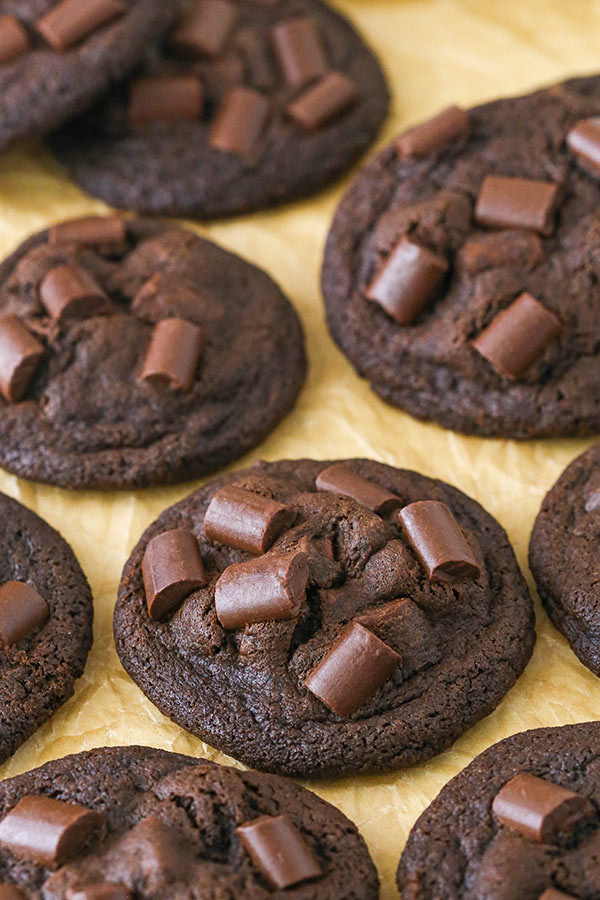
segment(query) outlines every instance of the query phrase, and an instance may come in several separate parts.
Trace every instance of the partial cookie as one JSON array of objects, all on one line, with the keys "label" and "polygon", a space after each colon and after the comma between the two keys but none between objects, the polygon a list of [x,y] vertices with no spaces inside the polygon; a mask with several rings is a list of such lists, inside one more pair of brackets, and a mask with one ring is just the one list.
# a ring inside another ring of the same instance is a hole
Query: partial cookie
[{"label": "partial cookie", "polygon": [[297,315],[276,284],[262,271],[204,239],[169,224],[109,217],[62,223],[28,240],[0,268],[0,465],[17,475],[66,487],[136,487],[191,478],[221,467],[259,443],[293,407],[306,375],[303,334]]},{"label": "partial cookie", "polygon": [[14,896],[48,900],[210,900],[261,900],[276,895],[307,900],[377,900],[379,880],[365,845],[353,824],[337,809],[294,783],[275,777],[239,770],[161,750],[135,746],[97,749],[50,762],[35,770],[0,783],[0,881],[0,892],[12,886]]},{"label": "partial cookie", "polygon": [[516,99],[503,99],[467,111],[454,107],[399,137],[358,175],[337,211],[326,248],[322,279],[329,330],[357,370],[383,399],[419,418],[433,419],[445,427],[479,435],[521,438],[585,434],[600,431],[600,296],[596,288],[600,272],[598,209],[600,205],[600,77],[578,79]]},{"label": "partial cookie", "polygon": [[84,111],[89,104],[126,76],[172,19],[177,8],[161,0],[62,0],[0,0],[0,149],[17,139],[40,135],[57,128],[68,118]]},{"label": "partial cookie", "polygon": [[145,212],[205,218],[245,212],[314,192],[329,183],[352,164],[374,140],[390,104],[386,83],[378,62],[348,21],[319,0],[187,0],[183,16],[130,80],[78,120],[69,124],[50,140],[52,148],[75,180],[88,192],[115,206]]},{"label": "partial cookie", "polygon": [[0,494],[0,702],[0,763],[4,761],[73,695],[75,680],[82,675],[92,640],[93,603],[89,585],[71,549],[60,535],[44,521],[14,500]]},{"label": "partial cookie", "polygon": [[128,673],[163,713],[210,744],[256,768],[299,776],[393,770],[435,755],[497,706],[528,662],[535,639],[531,599],[503,529],[476,502],[442,482],[366,460],[331,463],[304,460],[261,463],[208,484],[165,512],[147,529],[125,566],[113,622],[117,651]]},{"label": "partial cookie", "polygon": [[503,740],[482,754],[447,785],[414,825],[399,865],[397,878],[402,900],[595,900],[600,889],[600,819],[597,811],[600,801],[600,723],[595,723],[531,730]]}]

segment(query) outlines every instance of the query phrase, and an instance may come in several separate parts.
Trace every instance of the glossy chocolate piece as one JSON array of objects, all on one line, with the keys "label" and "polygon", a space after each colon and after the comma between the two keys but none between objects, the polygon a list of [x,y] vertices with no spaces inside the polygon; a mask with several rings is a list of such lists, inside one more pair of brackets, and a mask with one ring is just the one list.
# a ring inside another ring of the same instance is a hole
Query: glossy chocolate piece
[{"label": "glossy chocolate piece", "polygon": [[192,54],[216,57],[223,51],[238,17],[238,10],[235,5],[227,0],[200,0],[186,11],[176,24],[169,38],[169,44],[175,49]]},{"label": "glossy chocolate piece", "polygon": [[567,894],[554,888],[548,888],[540,895],[539,900],[578,900],[573,895]]},{"label": "glossy chocolate piece", "polygon": [[83,319],[111,312],[111,304],[109,298],[95,280],[87,271],[76,265],[60,265],[50,270],[43,279],[40,285],[40,299],[50,315],[60,321],[68,319]]},{"label": "glossy chocolate piece", "polygon": [[294,88],[299,88],[323,76],[327,72],[328,66],[318,30],[314,21],[308,17],[299,17],[279,23],[272,28],[270,34],[272,46],[284,77],[287,84]]},{"label": "glossy chocolate piece", "polygon": [[430,579],[441,581],[451,581],[463,579],[477,579],[481,574],[480,566],[454,515],[447,505],[439,501],[424,500],[409,504],[399,512],[398,519],[404,530],[411,546],[426,570]]},{"label": "glossy chocolate piece", "polygon": [[401,657],[373,633],[358,622],[354,622],[347,626],[337,641],[306,679],[304,685],[330,709],[342,718],[349,717],[373,697],[378,690],[390,677],[401,661]]},{"label": "glossy chocolate piece", "polygon": [[591,807],[589,802],[585,797],[550,782],[527,773],[520,773],[510,780],[495,797],[492,806],[493,813],[501,824],[520,833],[529,840],[544,843],[553,843],[563,834],[568,835],[582,819],[589,814]]},{"label": "glossy chocolate piece", "polygon": [[229,566],[221,575],[215,586],[215,602],[217,617],[223,628],[231,631],[253,623],[291,619],[298,615],[306,594],[309,572],[307,555],[301,551],[282,554],[272,554],[239,564]]},{"label": "glossy chocolate piece", "polygon": [[318,490],[352,498],[362,505],[381,515],[386,515],[401,507],[402,503],[401,499],[388,490],[373,482],[366,479],[354,472],[347,466],[343,464],[334,464],[321,471],[316,479],[316,486]]},{"label": "glossy chocolate piece", "polygon": [[33,378],[45,355],[45,348],[25,327],[17,316],[10,315],[0,318],[0,390],[5,399],[10,403],[16,403],[23,399]]},{"label": "glossy chocolate piece", "polygon": [[478,224],[495,228],[516,228],[536,231],[545,236],[551,235],[554,230],[554,221],[556,209],[560,198],[560,188],[557,184],[514,177],[488,176],[484,181],[478,197],[475,212],[475,218]]},{"label": "glossy chocolate piece", "polygon": [[29,795],[22,798],[0,823],[0,844],[19,858],[37,863],[51,869],[56,869],[83,852],[93,838],[98,837],[102,830],[104,819],[100,813],[75,803],[69,803],[41,795]]},{"label": "glossy chocolate piece", "polygon": [[100,216],[84,217],[59,223],[50,228],[48,234],[48,244],[56,246],[70,244],[93,247],[109,247],[113,245],[121,248],[127,240],[127,227],[125,221],[121,216],[114,215],[112,216]]},{"label": "glossy chocolate piece", "polygon": [[582,162],[585,167],[596,174],[600,174],[600,117],[590,117],[577,123],[567,136],[567,145],[578,161]]},{"label": "glossy chocolate piece", "polygon": [[26,900],[24,893],[17,887],[11,884],[6,883],[4,884],[0,884],[0,900]]},{"label": "glossy chocolate piece", "polygon": [[420,157],[437,152],[445,148],[455,140],[467,138],[469,131],[469,119],[467,111],[457,106],[451,106],[438,114],[431,119],[412,128],[400,135],[396,141],[396,149],[400,158]]},{"label": "glossy chocolate piece", "polygon": [[204,102],[204,92],[199,78],[192,76],[165,76],[140,78],[131,82],[128,113],[128,118],[131,126],[137,127],[152,123],[182,120],[198,120],[202,114]]},{"label": "glossy chocolate piece", "polygon": [[66,900],[131,900],[132,896],[131,892],[125,885],[112,882],[106,882],[89,885],[76,890],[68,890]]},{"label": "glossy chocolate piece", "polygon": [[37,29],[47,43],[60,53],[84,40],[100,28],[108,24],[126,12],[126,6],[120,0],[62,0],[36,23]]},{"label": "glossy chocolate piece", "polygon": [[23,582],[17,581],[7,581],[0,586],[0,645],[5,649],[10,646],[20,643],[25,637],[45,623],[49,616],[49,608],[46,602],[33,587]]},{"label": "glossy chocolate piece", "polygon": [[295,826],[290,816],[286,814],[276,817],[264,816],[246,823],[236,828],[236,833],[256,867],[266,879],[274,890],[283,890],[323,875],[322,867],[305,838]]},{"label": "glossy chocolate piece", "polygon": [[425,307],[437,290],[448,270],[448,264],[445,258],[403,237],[394,249],[367,289],[365,295],[368,299],[377,303],[400,325],[405,326],[411,325]]},{"label": "glossy chocolate piece", "polygon": [[192,592],[205,584],[206,580],[198,541],[193,533],[184,529],[174,529],[158,535],[149,542],[145,550],[142,565],[142,571],[148,612],[151,619],[159,620],[171,612]]},{"label": "glossy chocolate piece", "polygon": [[28,34],[23,25],[12,15],[4,15],[0,17],[0,65],[9,62],[25,53],[30,47],[30,42]]},{"label": "glossy chocolate piece", "polygon": [[204,531],[207,538],[218,544],[224,544],[257,555],[265,553],[282,533],[289,528],[295,517],[293,512],[284,505],[274,500],[233,485],[227,485],[215,493],[207,509],[204,520]]},{"label": "glossy chocolate piece", "polygon": [[524,293],[506,309],[499,313],[472,343],[473,348],[486,359],[500,375],[513,380],[525,373],[543,354],[562,329],[561,321],[550,311],[529,294]]},{"label": "glossy chocolate piece", "polygon": [[475,235],[464,244],[459,253],[459,263],[469,274],[474,275],[487,270],[507,265],[512,265],[528,270],[534,268],[544,257],[543,245],[539,236],[532,232],[517,230],[504,231]]},{"label": "glossy chocolate piece", "polygon": [[171,389],[188,391],[192,388],[204,346],[204,333],[201,327],[185,320],[173,317],[161,320],[155,325],[140,376],[143,379],[159,386],[165,386]]},{"label": "glossy chocolate piece", "polygon": [[311,87],[287,107],[287,114],[307,132],[313,132],[327,124],[333,119],[355,103],[358,98],[358,91],[355,83],[344,74],[337,72],[328,73],[317,83]]},{"label": "glossy chocolate piece", "polygon": [[223,98],[210,131],[210,145],[215,149],[232,153],[244,158],[251,154],[265,130],[270,111],[270,101],[263,94],[246,87],[237,87],[229,90]]}]

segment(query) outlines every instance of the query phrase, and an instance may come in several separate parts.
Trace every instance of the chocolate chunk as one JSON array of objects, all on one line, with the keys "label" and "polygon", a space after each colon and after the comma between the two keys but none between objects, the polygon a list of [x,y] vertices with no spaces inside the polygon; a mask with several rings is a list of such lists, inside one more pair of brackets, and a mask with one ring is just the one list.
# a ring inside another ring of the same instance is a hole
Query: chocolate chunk
[{"label": "chocolate chunk", "polygon": [[356,617],[355,621],[369,629],[387,645],[400,654],[402,658],[401,664],[403,677],[407,678],[428,666],[436,663],[441,657],[433,629],[422,610],[409,598],[393,600],[382,606],[370,610]]},{"label": "chocolate chunk", "polygon": [[309,572],[307,555],[301,551],[282,554],[274,554],[227,567],[216,583],[215,592],[216,613],[220,623],[226,630],[234,630],[253,623],[291,619],[298,615],[306,593]]},{"label": "chocolate chunk", "polygon": [[600,508],[600,470],[594,468],[591,472],[584,489],[583,495],[585,512],[591,512],[599,508]]},{"label": "chocolate chunk", "polygon": [[366,293],[368,299],[377,303],[399,324],[405,326],[410,325],[423,309],[434,294],[448,270],[448,262],[441,256],[436,254],[404,237],[396,246],[382,268],[368,287]]},{"label": "chocolate chunk", "polygon": [[131,900],[132,896],[131,891],[123,884],[108,882],[90,885],[76,890],[67,890],[66,900]]},{"label": "chocolate chunk", "polygon": [[62,265],[50,270],[43,279],[40,285],[40,299],[51,316],[60,321],[67,319],[82,319],[111,312],[110,300],[91,275],[85,270],[75,265]]},{"label": "chocolate chunk", "polygon": [[0,390],[5,398],[10,403],[17,403],[24,397],[31,382],[45,355],[45,350],[42,344],[26,329],[17,316],[11,315],[0,318]]},{"label": "chocolate chunk", "polygon": [[84,851],[89,842],[101,832],[104,820],[101,814],[78,804],[65,802],[45,796],[31,795],[22,798],[0,823],[0,844],[19,858],[35,862],[54,870]]},{"label": "chocolate chunk", "polygon": [[233,485],[227,485],[215,493],[207,509],[204,520],[204,531],[207,538],[215,543],[227,545],[257,555],[265,553],[282,533],[289,528],[295,517],[294,513],[282,504],[269,498]]},{"label": "chocolate chunk", "polygon": [[129,122],[134,127],[161,121],[192,120],[199,119],[202,113],[204,102],[203,88],[199,78],[192,76],[164,76],[139,78],[131,82],[128,113]]},{"label": "chocolate chunk", "polygon": [[29,49],[30,45],[28,33],[21,23],[12,15],[0,16],[0,64],[6,63],[22,55]]},{"label": "chocolate chunk", "polygon": [[444,148],[458,138],[467,138],[469,131],[469,120],[467,111],[457,106],[451,106],[429,120],[410,129],[399,136],[396,142],[396,149],[400,158],[419,157],[434,153]]},{"label": "chocolate chunk", "polygon": [[145,550],[142,565],[142,571],[148,612],[151,619],[160,620],[177,606],[193,591],[203,586],[206,582],[204,570],[198,542],[193,533],[184,529],[174,529],[158,535],[149,542]]},{"label": "chocolate chunk", "polygon": [[320,472],[316,480],[316,486],[318,490],[352,498],[362,505],[381,515],[386,515],[401,507],[402,503],[401,499],[386,489],[377,484],[362,477],[343,464],[334,464]]},{"label": "chocolate chunk", "polygon": [[591,117],[578,122],[567,136],[567,144],[570,150],[581,163],[596,174],[600,174],[600,117]]},{"label": "chocolate chunk", "polygon": [[545,351],[562,330],[561,322],[555,315],[528,293],[524,293],[506,309],[499,313],[477,338],[471,342],[475,350],[490,362],[494,369],[501,375],[510,379],[518,379]]},{"label": "chocolate chunk", "polygon": [[273,49],[287,84],[295,88],[301,87],[312,81],[326,74],[328,67],[327,62],[317,27],[311,18],[305,17],[292,19],[278,24],[271,29],[270,36]]},{"label": "chocolate chunk", "polygon": [[495,797],[492,806],[494,814],[501,824],[523,834],[527,839],[542,843],[553,843],[563,834],[568,835],[576,826],[581,819],[589,815],[591,807],[586,798],[562,787],[527,773],[521,773],[512,778],[499,792]]},{"label": "chocolate chunk", "polygon": [[544,254],[542,241],[536,233],[525,231],[509,231],[481,234],[470,239],[464,244],[459,253],[459,263],[469,274],[474,275],[486,270],[507,265],[513,265],[526,270],[534,268],[543,258]]},{"label": "chocolate chunk", "polygon": [[201,0],[187,11],[177,22],[169,38],[170,45],[176,49],[194,54],[206,55],[210,57],[216,57],[223,51],[238,17],[238,11],[234,5],[226,0]]},{"label": "chocolate chunk", "polygon": [[128,875],[134,885],[141,884],[151,886],[151,896],[157,898],[167,898],[172,896],[174,884],[181,879],[185,882],[194,852],[180,830],[163,821],[155,815],[149,815],[123,834],[115,846],[116,853],[126,862]]},{"label": "chocolate chunk", "polygon": [[295,826],[290,816],[285,814],[277,817],[264,816],[246,823],[236,828],[236,832],[253,862],[274,890],[282,890],[323,875],[322,867],[305,838]]},{"label": "chocolate chunk", "polygon": [[539,900],[578,900],[572,895],[566,894],[554,888],[549,888],[540,895]]},{"label": "chocolate chunk", "polygon": [[369,630],[359,623],[355,622],[347,626],[340,637],[317,666],[306,678],[304,685],[330,709],[342,718],[347,718],[367,702],[388,679],[401,661],[401,656],[394,651]]},{"label": "chocolate chunk", "polygon": [[270,102],[265,96],[258,92],[246,87],[237,87],[229,90],[224,96],[210,131],[210,145],[216,149],[246,157],[252,152],[265,129],[270,110]]},{"label": "chocolate chunk", "polygon": [[119,0],[84,0],[62,0],[35,24],[37,29],[45,40],[57,51],[62,52],[85,39],[98,29],[124,14],[126,10],[124,3]]},{"label": "chocolate chunk", "polygon": [[287,112],[290,117],[308,132],[314,131],[330,122],[334,118],[358,100],[358,91],[354,82],[344,74],[337,72],[331,72],[323,77],[319,82],[310,88],[287,107]]},{"label": "chocolate chunk", "polygon": [[166,318],[156,323],[141,373],[141,378],[155,384],[168,387],[172,390],[190,390],[193,386],[204,344],[204,333],[201,327],[180,318]]},{"label": "chocolate chunk", "polygon": [[48,234],[48,243],[52,245],[76,244],[91,247],[115,245],[119,247],[125,244],[127,237],[127,229],[125,221],[118,215],[112,216],[99,216],[85,217],[66,221],[55,225],[50,228]]},{"label": "chocolate chunk", "polygon": [[0,884],[0,900],[26,900],[25,896],[20,889],[13,885],[7,883],[5,884]]},{"label": "chocolate chunk", "polygon": [[403,526],[410,544],[431,578],[440,581],[451,581],[468,578],[473,579],[480,577],[481,570],[472,550],[452,512],[444,502],[426,500],[412,503],[402,509],[398,515],[399,523]]},{"label": "chocolate chunk", "polygon": [[46,602],[32,586],[19,581],[8,581],[0,586],[0,643],[5,649],[22,641],[26,636],[46,622],[49,616],[49,609]]},{"label": "chocolate chunk", "polygon": [[484,181],[478,197],[475,212],[475,218],[478,224],[498,228],[517,228],[537,231],[546,236],[552,234],[554,227],[554,218],[560,195],[560,185],[544,182],[512,177],[488,176]]}]

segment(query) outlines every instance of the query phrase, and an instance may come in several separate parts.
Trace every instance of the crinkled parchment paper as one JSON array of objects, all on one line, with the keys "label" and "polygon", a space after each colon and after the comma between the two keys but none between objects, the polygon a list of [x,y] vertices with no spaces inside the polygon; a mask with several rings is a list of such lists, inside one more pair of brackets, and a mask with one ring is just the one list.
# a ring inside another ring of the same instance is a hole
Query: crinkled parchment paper
[{"label": "crinkled parchment paper", "polygon": [[[264,267],[278,280],[297,307],[306,328],[311,374],[298,406],[278,430],[240,465],[257,458],[366,456],[443,478],[483,503],[507,529],[525,570],[528,535],[542,498],[565,466],[591,442],[576,440],[519,443],[466,438],[414,420],[378,401],[333,345],[326,331],[318,285],[318,274],[327,228],[343,187],[298,205],[200,229],[220,243]],[[354,19],[383,59],[394,92],[393,109],[382,142],[401,129],[456,101],[465,105],[526,90],[574,74],[600,70],[600,2],[593,0],[337,0],[336,5]],[[0,776],[10,776],[65,754],[108,744],[142,743],[195,755],[220,756],[160,715],[121,669],[112,644],[111,616],[121,568],[143,529],[166,507],[184,496],[195,485],[134,493],[71,493],[21,481],[0,471],[0,488],[46,518],[72,545],[92,585],[96,609],[94,647],[73,699],[1,768]],[[600,681],[580,665],[564,640],[552,627],[538,605],[538,642],[532,663],[499,708],[437,759],[399,774],[309,784],[318,793],[341,808],[361,828],[381,873],[383,900],[396,896],[394,873],[406,836],[416,818],[447,781],[490,744],[521,729],[595,719],[600,716]],[[57,219],[103,211],[103,206],[83,196],[39,146],[15,149],[0,159],[0,254],[8,252],[26,236]]]}]

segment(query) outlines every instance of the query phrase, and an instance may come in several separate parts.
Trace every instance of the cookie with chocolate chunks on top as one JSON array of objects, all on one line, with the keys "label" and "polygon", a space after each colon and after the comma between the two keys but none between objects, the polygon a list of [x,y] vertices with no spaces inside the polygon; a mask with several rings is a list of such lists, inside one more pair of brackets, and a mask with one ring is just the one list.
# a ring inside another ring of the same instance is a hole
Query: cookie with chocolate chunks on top
[{"label": "cookie with chocolate chunks on top", "polygon": [[326,247],[322,281],[329,331],[357,371],[385,401],[421,419],[430,419],[456,431],[520,439],[600,432],[600,294],[595,288],[600,272],[598,208],[600,204],[600,76],[577,79],[518,98],[502,99],[467,110],[454,106],[400,135],[358,174],[337,210]]},{"label": "cookie with chocolate chunks on top", "polygon": [[334,807],[299,785],[275,776],[254,773],[157,749],[135,746],[97,749],[66,757],[0,783],[0,900],[185,900],[264,900],[277,891],[279,896],[309,900],[378,900],[379,880],[365,843],[353,823]]},{"label": "cookie with chocolate chunks on top", "polygon": [[389,107],[388,90],[379,63],[349,22],[322,0],[275,0],[271,3],[242,0],[185,0],[182,14],[126,85],[120,85],[96,106],[51,137],[49,146],[81,188],[117,207],[141,212],[207,218],[246,212],[310,194],[330,183],[353,163],[374,140]]},{"label": "cookie with chocolate chunks on top", "polygon": [[125,488],[184,480],[219,468],[258,444],[293,407],[306,374],[303,331],[295,311],[274,282],[263,271],[191,232],[166,223],[111,215],[60,222],[26,241],[0,267],[0,465],[17,475],[70,488]]},{"label": "cookie with chocolate chunks on top", "polygon": [[[319,776],[398,769],[439,753],[499,703],[528,662],[535,639],[531,599],[503,529],[476,502],[442,482],[366,460],[322,461],[301,460],[259,464],[208,483],[162,514],[142,536],[125,567],[114,615],[115,644],[125,669],[155,705],[178,724],[224,752],[255,768],[297,776]],[[156,555],[156,542],[169,541],[182,534],[200,550],[203,581],[193,586],[198,570],[195,554],[178,555],[173,574],[165,579],[165,561]],[[174,601],[160,619],[151,614],[158,584],[166,584]]]}]

